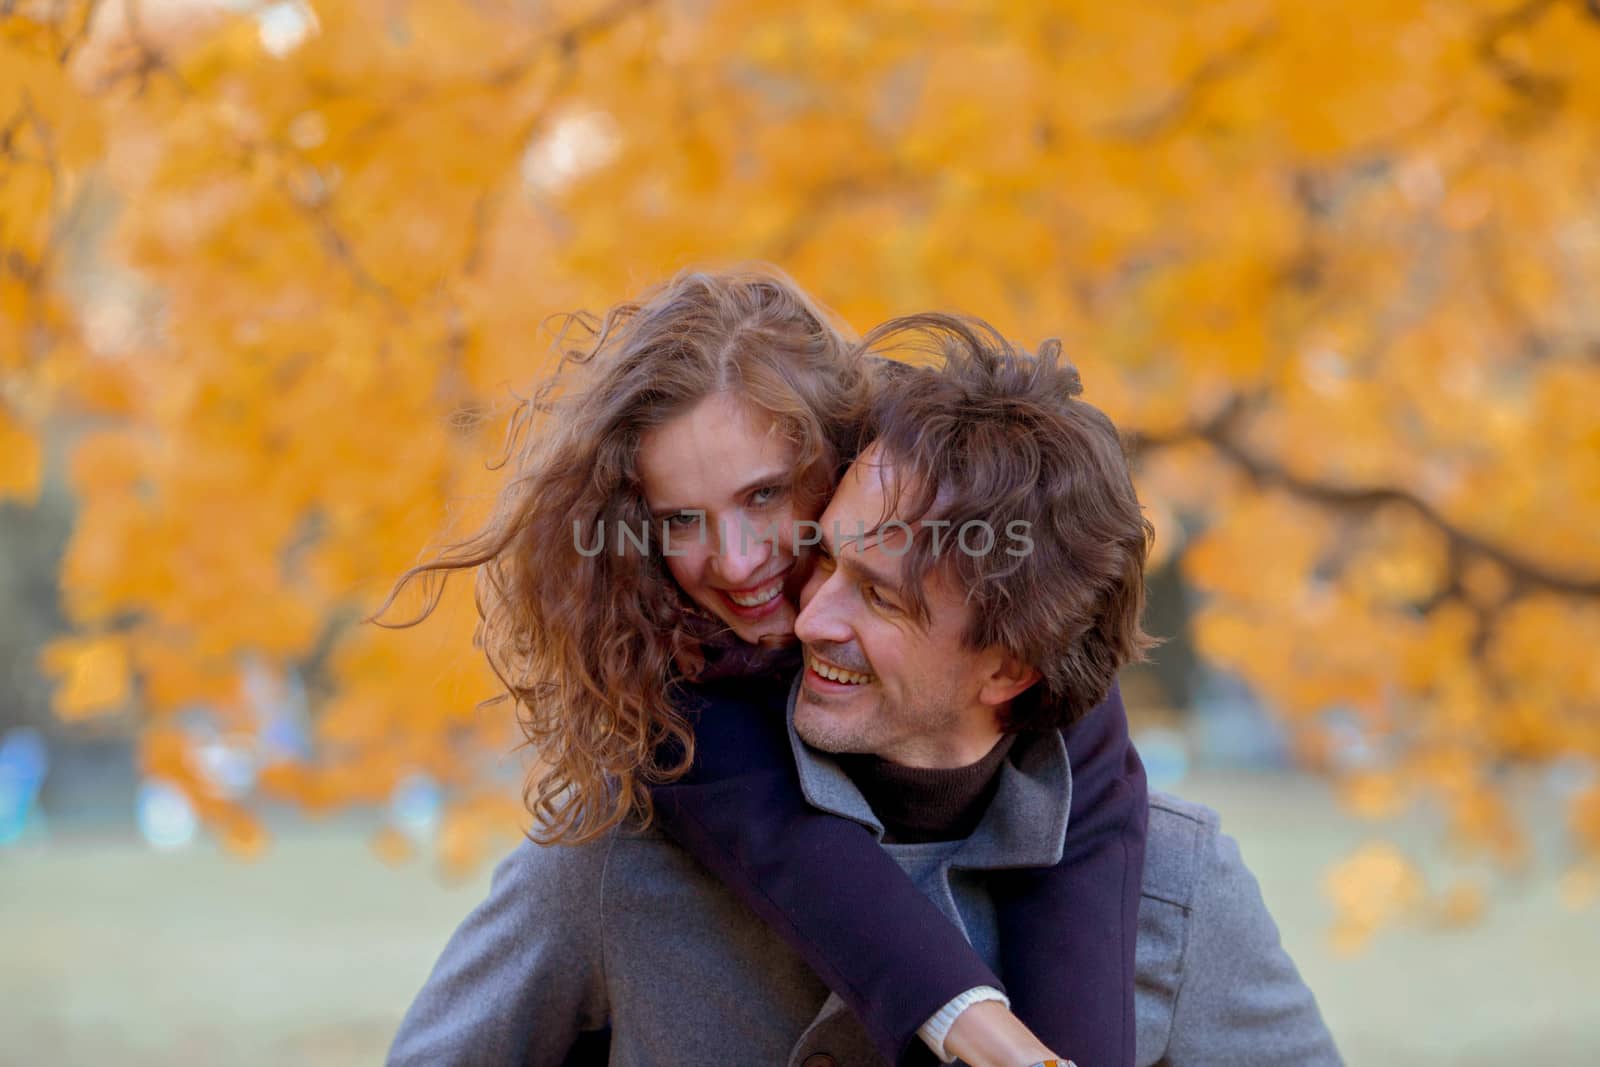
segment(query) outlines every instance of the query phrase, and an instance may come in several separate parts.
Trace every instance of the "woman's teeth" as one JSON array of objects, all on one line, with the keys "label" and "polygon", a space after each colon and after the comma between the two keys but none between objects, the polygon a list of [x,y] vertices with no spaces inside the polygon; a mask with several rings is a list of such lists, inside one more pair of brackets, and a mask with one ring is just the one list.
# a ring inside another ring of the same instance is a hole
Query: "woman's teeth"
[{"label": "woman's teeth", "polygon": [[856,685],[862,685],[872,682],[874,675],[848,671],[808,656],[807,661],[808,667],[823,678],[845,684]]},{"label": "woman's teeth", "polygon": [[771,601],[782,592],[784,581],[780,578],[751,592],[743,592],[737,593],[729,591],[725,594],[738,605],[745,607],[758,607]]}]

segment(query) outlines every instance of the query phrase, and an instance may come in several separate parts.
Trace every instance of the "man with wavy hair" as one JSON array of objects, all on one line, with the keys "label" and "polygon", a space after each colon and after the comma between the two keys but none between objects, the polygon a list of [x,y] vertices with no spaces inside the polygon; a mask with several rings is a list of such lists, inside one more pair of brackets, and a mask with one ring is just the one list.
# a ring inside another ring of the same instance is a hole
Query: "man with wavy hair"
[{"label": "man with wavy hair", "polygon": [[[787,718],[786,744],[808,804],[865,826],[1003,978],[1026,953],[1069,951],[1075,937],[1138,928],[1122,953],[1134,999],[1104,1009],[1133,1016],[1136,1064],[1324,1065],[1340,1061],[1313,999],[1284,950],[1253,878],[1211,811],[1166,795],[1096,805],[1080,816],[1061,728],[1100,701],[1120,668],[1151,644],[1139,625],[1149,535],[1113,424],[1078,398],[1079,380],[1052,341],[1030,356],[973,319],[924,314],[884,324],[862,342],[876,351],[932,353],[936,364],[897,368],[874,402],[867,439],[819,522],[819,563],[803,590],[795,629],[806,657],[781,709],[736,683],[712,691],[696,730]],[[618,831],[605,840],[565,849],[524,845],[497,870],[490,898],[459,931],[395,1041],[393,1062],[561,1064],[584,1035],[610,1026],[613,1064],[742,1063],[826,1067],[883,1063],[858,1020],[778,937],[680,846],[657,831]],[[1032,874],[1062,862],[1067,818],[1097,820],[1100,812],[1122,812],[1093,831],[1122,841],[1128,816],[1148,819],[1140,891],[1106,897],[1137,913],[1049,919],[1032,909],[1030,929],[1004,929],[997,899],[1028,891]],[[1046,1012],[1061,989],[1012,989]]]}]

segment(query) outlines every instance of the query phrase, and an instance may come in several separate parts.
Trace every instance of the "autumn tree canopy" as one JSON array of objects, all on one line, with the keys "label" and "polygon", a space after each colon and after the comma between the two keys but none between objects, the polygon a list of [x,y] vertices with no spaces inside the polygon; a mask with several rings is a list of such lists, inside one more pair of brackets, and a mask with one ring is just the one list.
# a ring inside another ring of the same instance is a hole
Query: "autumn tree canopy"
[{"label": "autumn tree canopy", "polygon": [[[147,768],[185,785],[231,840],[254,841],[248,800],[209,796],[173,711],[199,706],[246,738],[259,730],[240,668],[323,667],[312,754],[271,759],[260,788],[316,808],[379,798],[419,767],[455,788],[469,812],[502,810],[474,793],[515,736],[508,715],[473,711],[491,684],[468,645],[466,589],[451,595],[452,620],[397,634],[356,623],[445,523],[477,514],[509,400],[548,367],[550,313],[607,306],[688,263],[775,261],[861,329],[888,315],[936,307],[972,311],[1026,342],[1063,336],[1089,394],[1128,431],[1163,552],[1202,598],[1195,631],[1203,655],[1246,678],[1292,728],[1308,761],[1340,774],[1355,804],[1379,814],[1426,796],[1446,805],[1462,841],[1516,864],[1527,845],[1495,779],[1508,765],[1600,760],[1600,190],[1600,5],[1579,0],[1238,0],[1191,4],[512,0],[277,2],[229,15],[197,2],[22,0],[0,5],[0,487],[26,500],[40,482],[40,434],[72,419],[71,481],[81,510],[60,578],[78,634],[50,652],[63,716],[137,706]],[[1600,785],[1573,800],[1572,841],[1600,856]],[[1345,759],[1326,726],[1359,727],[1364,758]]]}]

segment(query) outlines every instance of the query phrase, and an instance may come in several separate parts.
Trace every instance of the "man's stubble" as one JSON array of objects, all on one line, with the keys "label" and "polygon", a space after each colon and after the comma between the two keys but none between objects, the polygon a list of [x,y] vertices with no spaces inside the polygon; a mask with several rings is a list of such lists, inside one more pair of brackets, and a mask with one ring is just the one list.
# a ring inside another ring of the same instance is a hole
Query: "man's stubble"
[{"label": "man's stubble", "polygon": [[956,731],[961,721],[960,711],[946,700],[918,701],[923,710],[915,711],[889,702],[880,693],[875,703],[842,713],[828,709],[834,698],[810,695],[803,687],[795,710],[795,731],[812,748],[832,754],[870,754],[898,764],[916,762],[910,754],[941,735]]}]

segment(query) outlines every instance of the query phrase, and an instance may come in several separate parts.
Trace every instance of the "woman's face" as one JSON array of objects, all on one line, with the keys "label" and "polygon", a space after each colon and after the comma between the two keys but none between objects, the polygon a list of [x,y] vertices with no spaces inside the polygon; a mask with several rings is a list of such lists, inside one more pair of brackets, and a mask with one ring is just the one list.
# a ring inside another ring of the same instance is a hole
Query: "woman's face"
[{"label": "woman's face", "polygon": [[794,595],[805,581],[795,543],[797,522],[816,519],[815,510],[800,510],[794,487],[795,448],[779,432],[772,417],[724,391],[713,395],[643,436],[638,461],[643,490],[652,521],[652,551],[662,551],[672,576],[692,601],[728,625],[745,643],[792,635],[795,616]]}]

